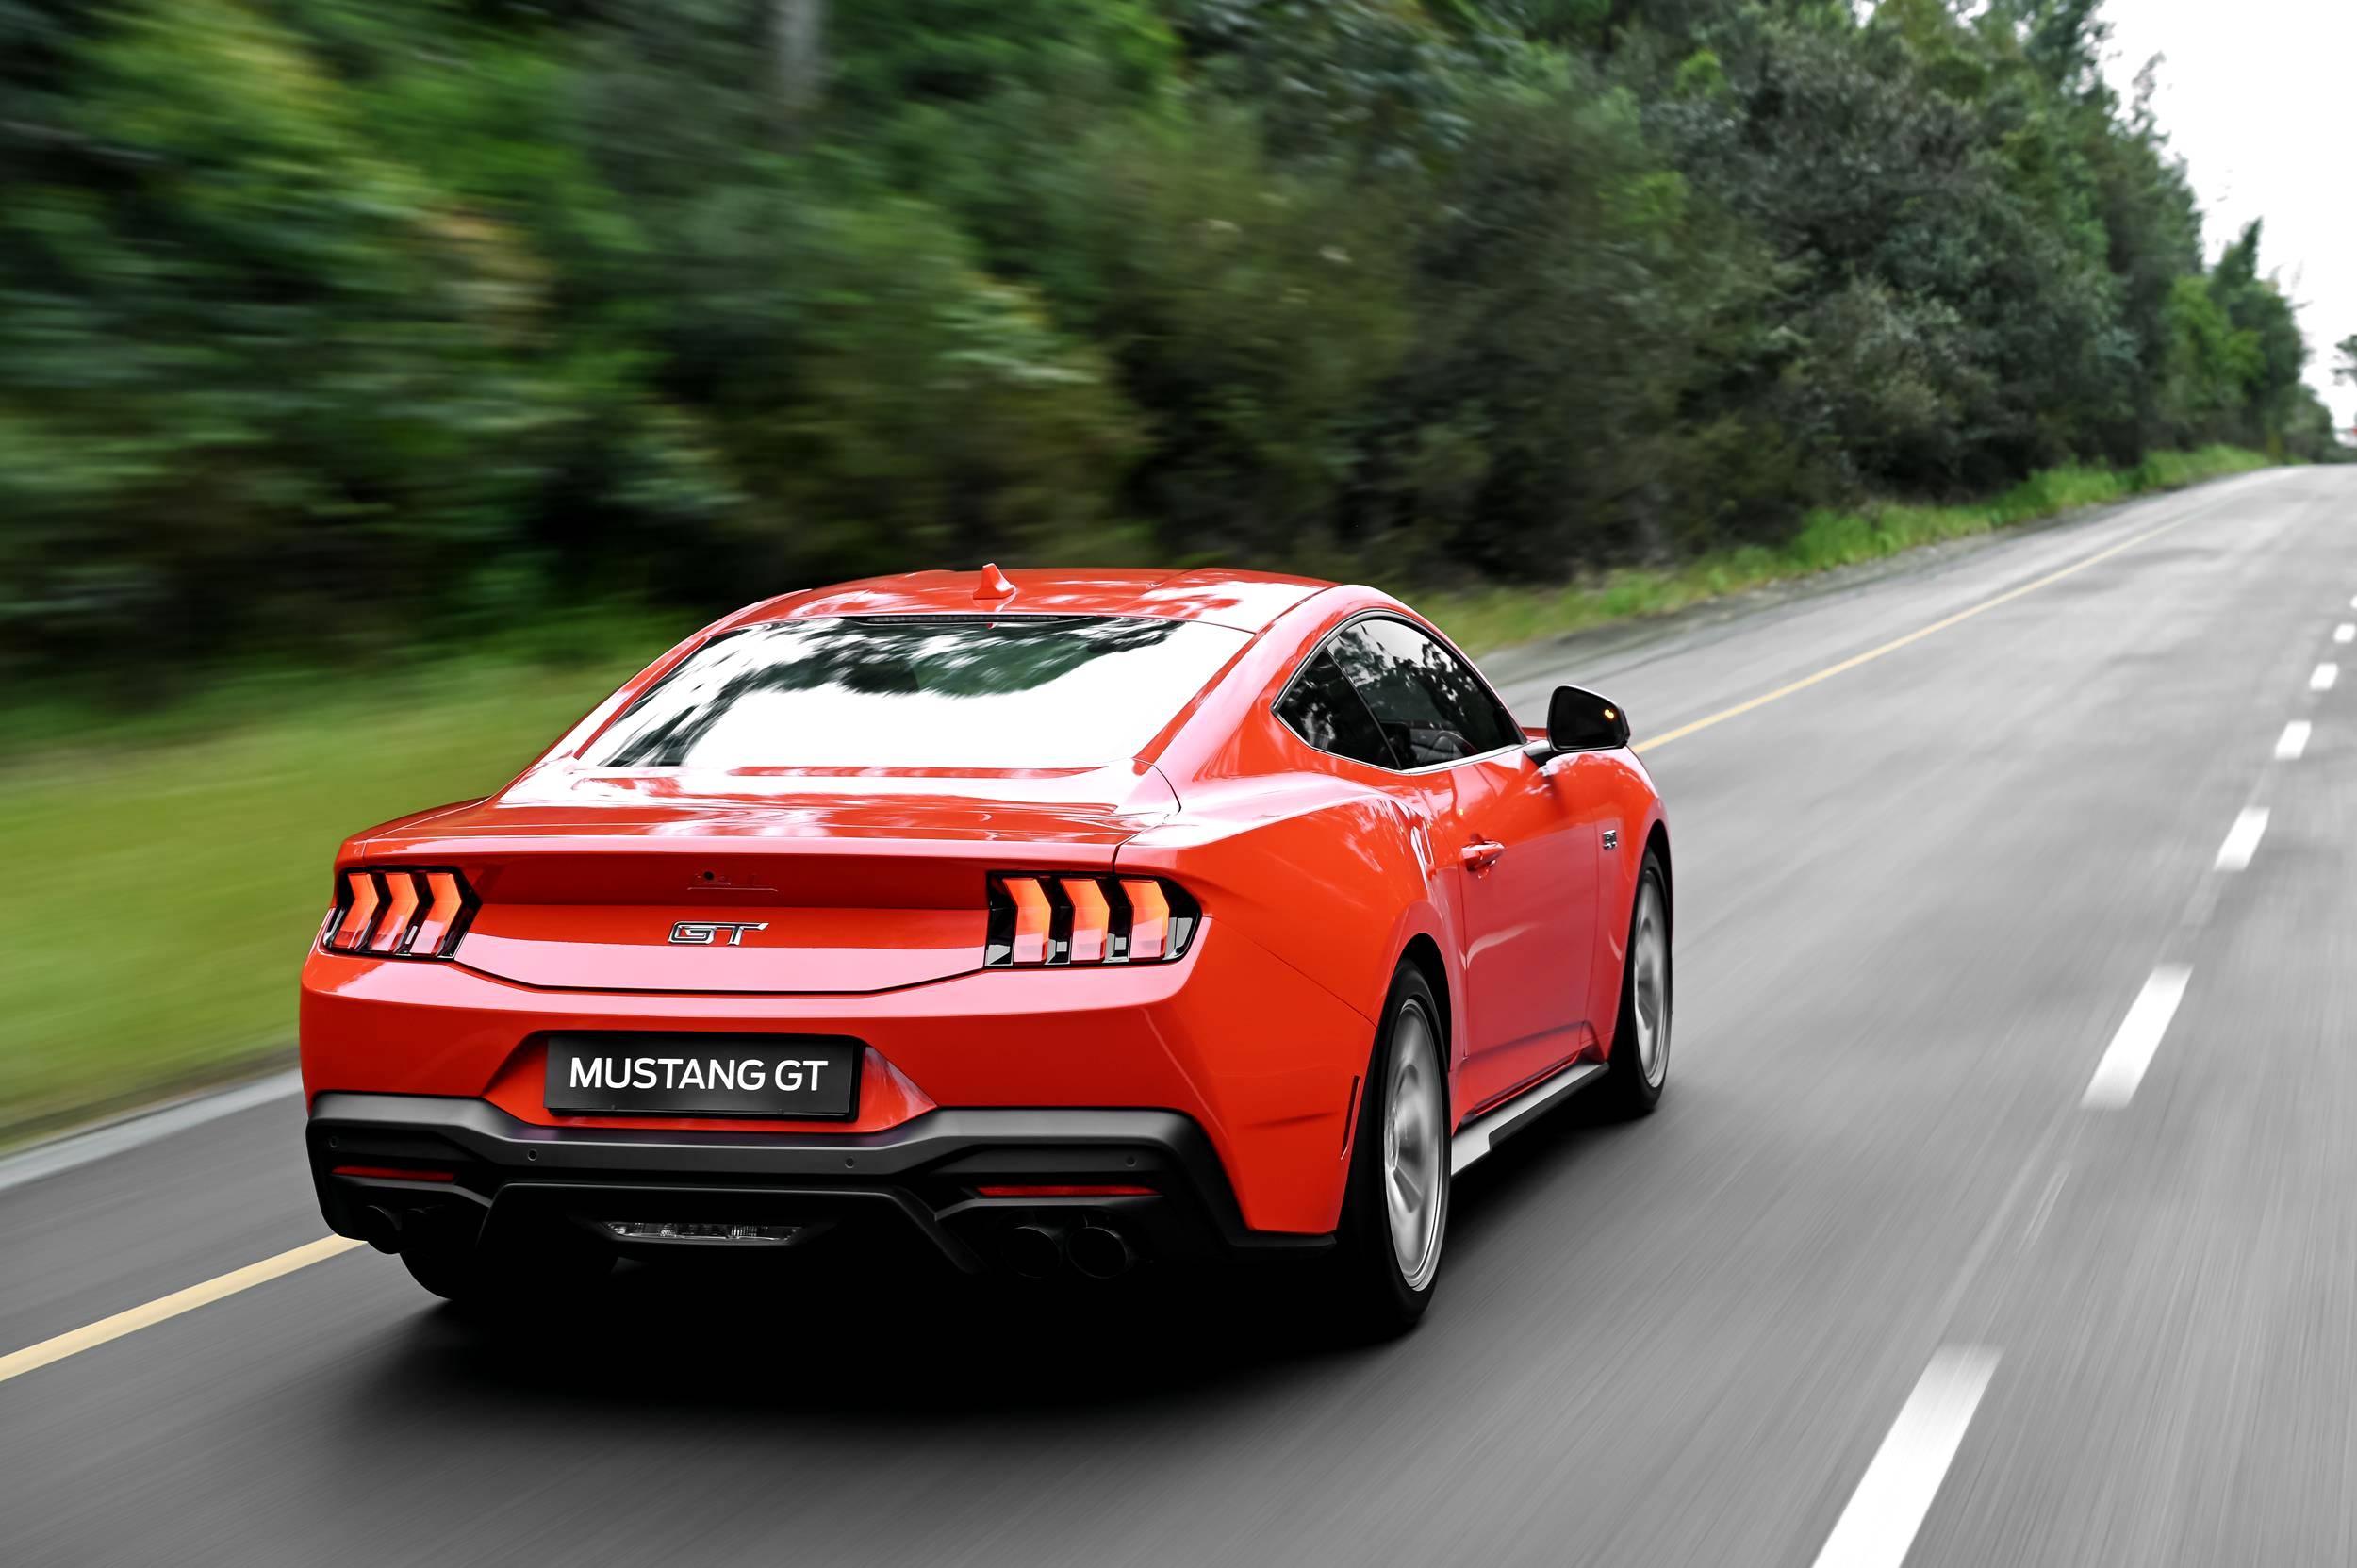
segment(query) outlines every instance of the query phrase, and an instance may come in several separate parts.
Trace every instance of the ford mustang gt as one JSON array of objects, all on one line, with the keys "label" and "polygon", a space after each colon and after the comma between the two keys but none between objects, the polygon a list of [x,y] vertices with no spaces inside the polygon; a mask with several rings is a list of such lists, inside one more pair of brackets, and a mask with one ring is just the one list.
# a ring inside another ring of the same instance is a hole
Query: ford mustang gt
[{"label": "ford mustang gt", "polygon": [[1369,1328],[1398,1331],[1425,1312],[1442,1260],[1453,1178],[1510,1132],[1582,1088],[1639,1115],[1662,1094],[1672,1026],[1672,856],[1660,802],[1614,704],[1573,686],[1554,691],[1543,726],[1525,728],[1447,637],[1399,602],[1369,589],[1249,572],[1014,571],[870,579],[768,599],[695,634],[620,688],[499,793],[383,823],[344,843],[300,994],[308,1161],[330,1226],[401,1257],[420,1284],[452,1299],[501,1305],[596,1279],[618,1260],[833,1246],[844,1235],[898,1236],[963,1271],[1108,1278],[1137,1266],[1297,1254]]}]

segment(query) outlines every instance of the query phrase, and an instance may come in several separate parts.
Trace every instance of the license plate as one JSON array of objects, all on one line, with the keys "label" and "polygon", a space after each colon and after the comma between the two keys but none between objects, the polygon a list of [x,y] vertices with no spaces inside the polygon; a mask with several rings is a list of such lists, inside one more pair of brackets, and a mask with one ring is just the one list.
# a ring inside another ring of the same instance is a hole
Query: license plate
[{"label": "license plate", "polygon": [[750,1116],[794,1120],[848,1118],[854,1114],[862,1044],[854,1039],[822,1036],[689,1034],[557,1035],[549,1039],[545,1103],[553,1112]]}]

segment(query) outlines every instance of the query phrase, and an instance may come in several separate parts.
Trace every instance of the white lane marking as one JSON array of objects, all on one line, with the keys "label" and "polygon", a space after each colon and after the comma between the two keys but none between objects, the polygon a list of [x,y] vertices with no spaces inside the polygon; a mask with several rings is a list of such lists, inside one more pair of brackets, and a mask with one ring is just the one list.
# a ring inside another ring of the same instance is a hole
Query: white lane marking
[{"label": "white lane marking", "polygon": [[2155,968],[2119,1025],[2083,1097],[2083,1108],[2119,1109],[2129,1104],[2182,999],[2191,970],[2185,966],[2165,965]]},{"label": "white lane marking", "polygon": [[2270,812],[2265,807],[2245,807],[2238,815],[2219,848],[2214,865],[2214,869],[2224,871],[2240,871],[2249,867],[2268,821]]},{"label": "white lane marking", "polygon": [[2330,689],[2335,684],[2338,674],[2338,667],[2336,663],[2325,662],[2315,668],[2309,684],[2311,690],[2319,691]]},{"label": "white lane marking", "polygon": [[2332,639],[2337,644],[2349,644],[2357,641],[2357,623],[2342,623],[2336,626]]},{"label": "white lane marking", "polygon": [[0,1192],[94,1163],[228,1115],[301,1093],[300,1073],[291,1069],[256,1081],[214,1092],[33,1147],[0,1162]]},{"label": "white lane marking", "polygon": [[1998,1363],[1999,1351],[1982,1345],[1954,1345],[1937,1350],[1909,1396],[1815,1562],[1817,1568],[1899,1568],[1935,1497]]},{"label": "white lane marking", "polygon": [[2312,724],[2306,720],[2295,720],[2287,723],[2275,747],[2274,757],[2278,760],[2297,760],[2302,755],[2312,734]]}]

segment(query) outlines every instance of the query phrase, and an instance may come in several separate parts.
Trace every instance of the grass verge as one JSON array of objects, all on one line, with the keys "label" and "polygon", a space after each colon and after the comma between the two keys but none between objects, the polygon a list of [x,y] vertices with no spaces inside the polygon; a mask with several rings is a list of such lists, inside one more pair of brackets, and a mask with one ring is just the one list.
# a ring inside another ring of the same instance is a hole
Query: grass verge
[{"label": "grass verge", "polygon": [[0,1011],[8,1019],[8,1048],[0,1054],[0,1144],[288,1057],[300,960],[327,905],[330,858],[344,835],[396,814],[495,789],[630,670],[668,644],[659,637],[600,668],[470,662],[435,666],[385,681],[304,682],[207,696],[195,705],[220,721],[213,734],[195,733],[188,714],[163,714],[123,734],[45,749],[0,772],[0,862],[13,870],[0,911]]},{"label": "grass verge", "polygon": [[[341,837],[378,819],[496,788],[620,679],[668,645],[682,628],[622,616],[600,619],[531,649],[481,652],[368,679],[296,674],[239,681],[139,719],[94,725],[87,714],[17,709],[0,718],[0,743],[12,760],[0,775],[0,862],[15,871],[0,913],[0,1015],[8,1019],[9,1048],[0,1054],[0,1143],[284,1058],[294,1029],[295,970],[326,904],[329,859]],[[2128,471],[2071,467],[2049,471],[1980,506],[1891,506],[1814,516],[1785,548],[1729,551],[1673,569],[1621,570],[1572,587],[1495,589],[1417,601],[1469,646],[1481,650],[1680,608],[1705,599],[2153,490],[2265,466],[2256,454],[2215,449],[2159,455]]]}]

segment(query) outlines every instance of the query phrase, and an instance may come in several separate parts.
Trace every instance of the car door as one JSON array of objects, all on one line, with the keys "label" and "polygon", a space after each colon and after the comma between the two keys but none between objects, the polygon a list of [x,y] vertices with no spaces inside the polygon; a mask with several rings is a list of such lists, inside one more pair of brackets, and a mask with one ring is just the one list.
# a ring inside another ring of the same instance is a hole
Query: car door
[{"label": "car door", "polygon": [[1541,763],[1525,753],[1521,730],[1477,673],[1442,642],[1405,620],[1375,616],[1347,626],[1335,642],[1335,656],[1373,712],[1403,767],[1426,787],[1436,855],[1459,877],[1459,956],[1466,984],[1459,1104],[1472,1110],[1496,1098],[1571,1059],[1584,1043],[1598,868],[1596,823],[1581,805],[1566,758]]},{"label": "car door", "polygon": [[1565,1064],[1592,1040],[1589,1003],[1594,952],[1593,925],[1599,878],[1595,804],[1575,788],[1576,758],[1535,761],[1518,748],[1471,764],[1463,771],[1479,793],[1469,816],[1482,841],[1499,848],[1492,861],[1467,870],[1466,905],[1479,946],[1467,966],[1470,1009],[1479,1039],[1466,1068],[1467,1102],[1475,1107],[1503,1097]]}]

